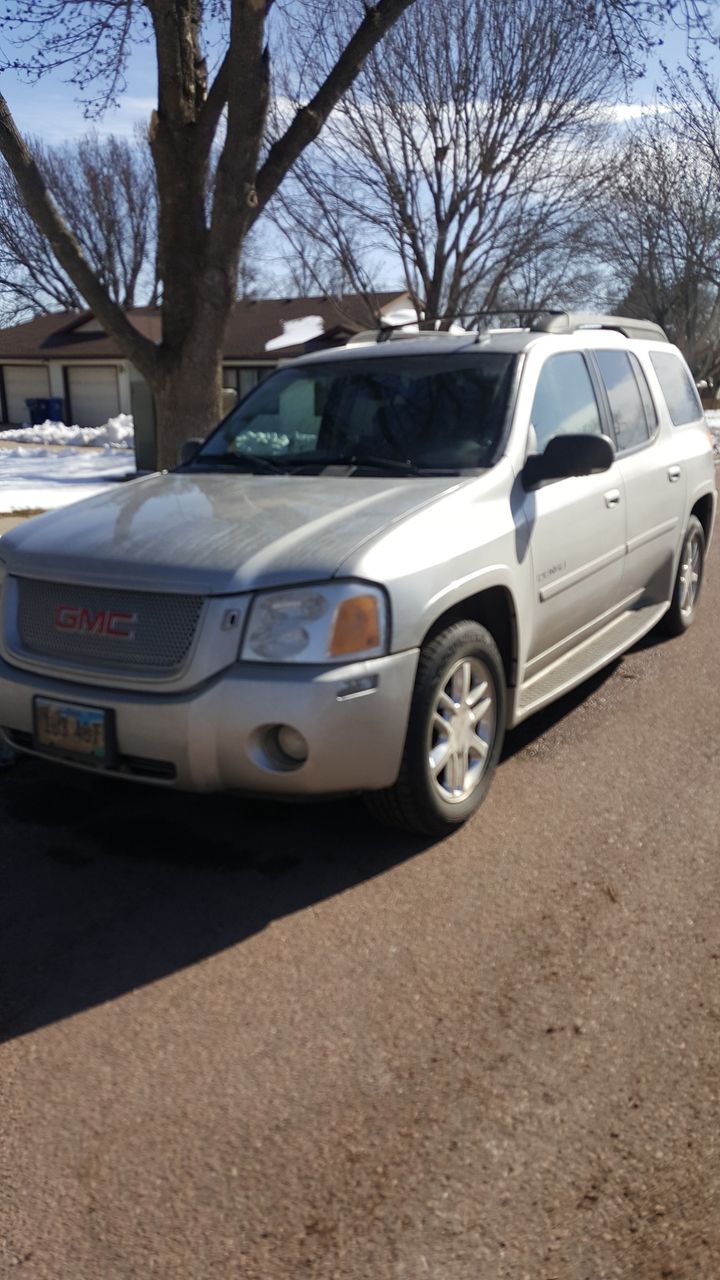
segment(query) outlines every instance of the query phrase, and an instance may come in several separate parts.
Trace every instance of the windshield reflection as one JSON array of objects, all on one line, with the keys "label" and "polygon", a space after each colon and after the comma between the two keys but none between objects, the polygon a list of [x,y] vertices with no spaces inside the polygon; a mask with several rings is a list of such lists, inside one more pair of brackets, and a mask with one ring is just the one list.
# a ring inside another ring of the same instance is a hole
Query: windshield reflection
[{"label": "windshield reflection", "polygon": [[265,474],[318,472],[329,466],[360,470],[413,475],[482,468],[491,464],[503,430],[515,357],[498,351],[386,358],[352,358],[292,366],[275,372],[237,406],[188,465],[192,468],[223,467]]}]

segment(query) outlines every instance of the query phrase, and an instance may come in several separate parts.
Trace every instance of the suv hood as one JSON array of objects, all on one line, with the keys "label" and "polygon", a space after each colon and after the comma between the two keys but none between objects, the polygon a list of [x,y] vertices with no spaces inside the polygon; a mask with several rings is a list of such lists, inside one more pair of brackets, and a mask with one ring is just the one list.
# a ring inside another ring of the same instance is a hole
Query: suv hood
[{"label": "suv hood", "polygon": [[357,547],[382,533],[388,527],[461,484],[463,479],[442,477],[271,476],[235,474],[175,473],[147,477],[29,521],[1,538],[0,557],[12,574],[68,582],[204,594],[230,594],[256,588],[330,578]]}]

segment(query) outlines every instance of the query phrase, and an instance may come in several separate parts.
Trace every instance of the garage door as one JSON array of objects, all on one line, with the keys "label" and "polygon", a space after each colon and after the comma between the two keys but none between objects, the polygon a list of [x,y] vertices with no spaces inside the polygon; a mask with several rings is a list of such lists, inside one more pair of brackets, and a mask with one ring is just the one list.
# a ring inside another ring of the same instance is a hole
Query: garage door
[{"label": "garage door", "polygon": [[30,418],[25,401],[29,398],[47,398],[49,393],[48,373],[46,367],[18,366],[4,365],[3,372],[7,405],[8,421],[14,425],[29,423]]},{"label": "garage door", "polygon": [[111,417],[116,416],[119,412],[119,396],[117,370],[111,366],[98,366],[96,367],[69,367],[67,372],[70,398],[70,416],[72,423],[85,427],[93,427],[102,425]]}]

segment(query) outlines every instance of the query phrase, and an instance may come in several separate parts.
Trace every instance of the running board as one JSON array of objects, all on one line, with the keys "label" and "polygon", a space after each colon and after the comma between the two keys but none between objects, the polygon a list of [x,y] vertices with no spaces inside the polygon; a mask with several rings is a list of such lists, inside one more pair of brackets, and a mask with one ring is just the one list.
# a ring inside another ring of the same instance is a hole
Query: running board
[{"label": "running board", "polygon": [[656,603],[625,612],[592,636],[534,676],[524,682],[519,691],[515,723],[576,686],[627,650],[652,628],[667,610],[667,602],[660,605]]}]

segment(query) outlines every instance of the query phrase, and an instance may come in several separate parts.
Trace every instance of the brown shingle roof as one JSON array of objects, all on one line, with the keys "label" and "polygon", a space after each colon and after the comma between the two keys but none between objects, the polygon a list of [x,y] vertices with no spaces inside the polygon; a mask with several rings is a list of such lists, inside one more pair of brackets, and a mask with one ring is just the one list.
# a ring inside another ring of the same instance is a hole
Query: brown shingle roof
[{"label": "brown shingle roof", "polygon": [[[344,333],[351,334],[369,326],[371,322],[367,303],[359,295],[349,295],[339,300],[323,296],[280,299],[248,299],[237,302],[226,329],[224,355],[226,360],[275,361],[300,353],[304,348],[296,346],[266,353],[264,343],[283,334],[283,321],[300,319],[310,315],[321,315],[328,335],[334,334],[335,340]],[[103,332],[82,332],[82,326],[93,317],[87,312],[66,312],[39,316],[30,321],[0,331],[0,362],[15,359],[98,359],[119,358],[121,354],[114,339]],[[142,306],[129,310],[129,318],[140,331],[157,343],[161,337],[160,311]],[[373,295],[372,308],[377,313],[395,300],[407,296],[396,292]]]}]

